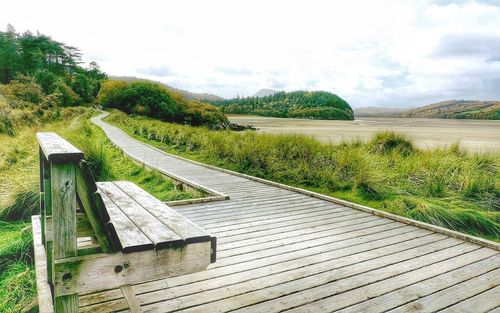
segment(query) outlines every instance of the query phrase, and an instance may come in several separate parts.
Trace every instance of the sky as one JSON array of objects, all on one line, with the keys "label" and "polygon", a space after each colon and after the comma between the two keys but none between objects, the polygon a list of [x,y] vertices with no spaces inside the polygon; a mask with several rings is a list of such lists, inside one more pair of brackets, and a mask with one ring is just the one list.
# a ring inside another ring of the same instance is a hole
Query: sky
[{"label": "sky", "polygon": [[20,32],[28,30],[49,35],[54,39],[82,49],[85,62],[96,61],[105,72],[114,76],[136,76],[162,82],[174,87],[196,92],[212,93],[223,97],[250,96],[262,88],[290,91],[297,90],[322,90],[332,92],[347,100],[353,107],[381,106],[392,107],[414,107],[451,99],[500,100],[500,0],[453,1],[441,0],[406,1],[321,1],[317,0],[289,1],[268,0],[154,1],[87,1],[17,0],[1,2],[0,11],[0,27],[5,28],[9,22]]}]

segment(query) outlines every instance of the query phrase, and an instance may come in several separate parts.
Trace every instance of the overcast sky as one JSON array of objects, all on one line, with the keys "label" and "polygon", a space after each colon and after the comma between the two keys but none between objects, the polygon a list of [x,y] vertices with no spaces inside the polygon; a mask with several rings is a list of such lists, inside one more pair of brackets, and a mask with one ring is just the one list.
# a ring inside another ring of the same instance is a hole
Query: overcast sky
[{"label": "overcast sky", "polygon": [[355,107],[372,106],[418,106],[448,99],[500,100],[500,0],[478,1],[319,1],[312,0],[294,1],[185,1],[38,1],[2,1],[0,9],[0,26],[10,23],[19,31],[39,31],[67,44],[79,47],[84,54],[84,61],[94,60],[110,75],[138,76],[164,82],[172,86],[195,92],[209,92],[225,97],[253,94],[261,88],[285,90],[325,90],[338,94]]}]

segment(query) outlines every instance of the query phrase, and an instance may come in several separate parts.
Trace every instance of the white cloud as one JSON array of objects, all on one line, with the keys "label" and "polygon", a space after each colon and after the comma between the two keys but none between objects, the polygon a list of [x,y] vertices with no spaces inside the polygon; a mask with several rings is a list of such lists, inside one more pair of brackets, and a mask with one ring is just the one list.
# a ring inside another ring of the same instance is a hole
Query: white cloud
[{"label": "white cloud", "polygon": [[[321,89],[337,93],[355,106],[381,105],[412,106],[453,98],[490,99],[500,98],[500,87],[495,89],[495,84],[500,81],[500,55],[476,52],[492,47],[484,40],[500,36],[500,8],[492,1],[343,1],[229,1],[87,1],[83,2],[19,0],[3,3],[0,12],[0,26],[11,23],[20,31],[28,30],[44,32],[57,40],[80,47],[88,60],[97,60],[103,69],[111,75],[135,75],[165,82],[177,87],[199,92],[211,92],[227,97],[252,94],[261,88],[274,88],[287,90],[306,89]],[[469,42],[475,45],[467,55],[456,54]]]}]

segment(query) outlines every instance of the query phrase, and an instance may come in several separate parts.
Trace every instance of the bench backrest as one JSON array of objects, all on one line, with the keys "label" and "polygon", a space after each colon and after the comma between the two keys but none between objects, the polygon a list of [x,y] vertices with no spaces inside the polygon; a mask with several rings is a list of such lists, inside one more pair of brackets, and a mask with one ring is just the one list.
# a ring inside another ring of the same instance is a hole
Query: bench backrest
[{"label": "bench backrest", "polygon": [[[76,201],[81,209],[84,211],[102,251],[107,252],[116,250],[110,235],[106,229],[106,225],[110,219],[100,194],[97,192],[97,188],[87,163],[83,158],[84,156],[83,152],[79,150],[57,134],[52,132],[38,132],[37,137],[40,149],[40,175],[41,189],[43,196],[41,203],[42,227],[42,234],[45,234],[44,221],[44,217],[52,215],[53,211],[51,185],[59,185],[63,182],[57,182],[53,174],[59,168],[65,168],[65,181],[58,190],[64,201]],[[58,209],[63,209],[66,223],[61,223],[60,219],[52,218],[54,234],[54,241],[60,241],[56,237],[66,237],[67,245],[76,246],[76,204],[71,211],[63,207]],[[64,232],[68,232],[68,236],[57,230],[62,224],[67,226]],[[74,216],[75,222],[69,220]]]}]

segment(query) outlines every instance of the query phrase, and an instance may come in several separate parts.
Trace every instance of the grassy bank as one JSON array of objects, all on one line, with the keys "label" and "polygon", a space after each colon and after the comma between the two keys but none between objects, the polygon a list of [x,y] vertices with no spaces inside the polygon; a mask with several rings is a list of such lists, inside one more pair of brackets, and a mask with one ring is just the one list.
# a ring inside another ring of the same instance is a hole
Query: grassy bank
[{"label": "grassy bank", "polygon": [[32,261],[32,240],[30,230],[29,217],[38,211],[39,204],[38,161],[38,148],[35,135],[36,131],[54,131],[67,139],[84,152],[96,180],[128,180],[134,182],[160,199],[166,201],[199,197],[201,194],[178,191],[172,181],[155,172],[149,171],[133,162],[118,149],[114,147],[98,127],[90,123],[88,118],[97,111],[83,108],[70,108],[61,110],[60,116],[47,123],[37,123],[31,126],[18,126],[14,135],[0,134],[0,203],[0,312],[19,312],[34,307],[36,303],[35,278]]},{"label": "grassy bank", "polygon": [[147,141],[164,150],[211,164],[287,184],[302,187],[418,220],[498,241],[500,237],[499,186],[500,177],[498,167],[500,158],[498,154],[469,154],[456,145],[423,151],[418,149],[405,137],[394,133],[379,133],[369,143],[349,142],[333,145],[323,144],[312,138],[296,135],[271,135],[252,132],[236,133],[225,131],[211,131],[207,129],[175,125],[141,117],[131,117],[115,111],[107,120],[143,141]]}]

